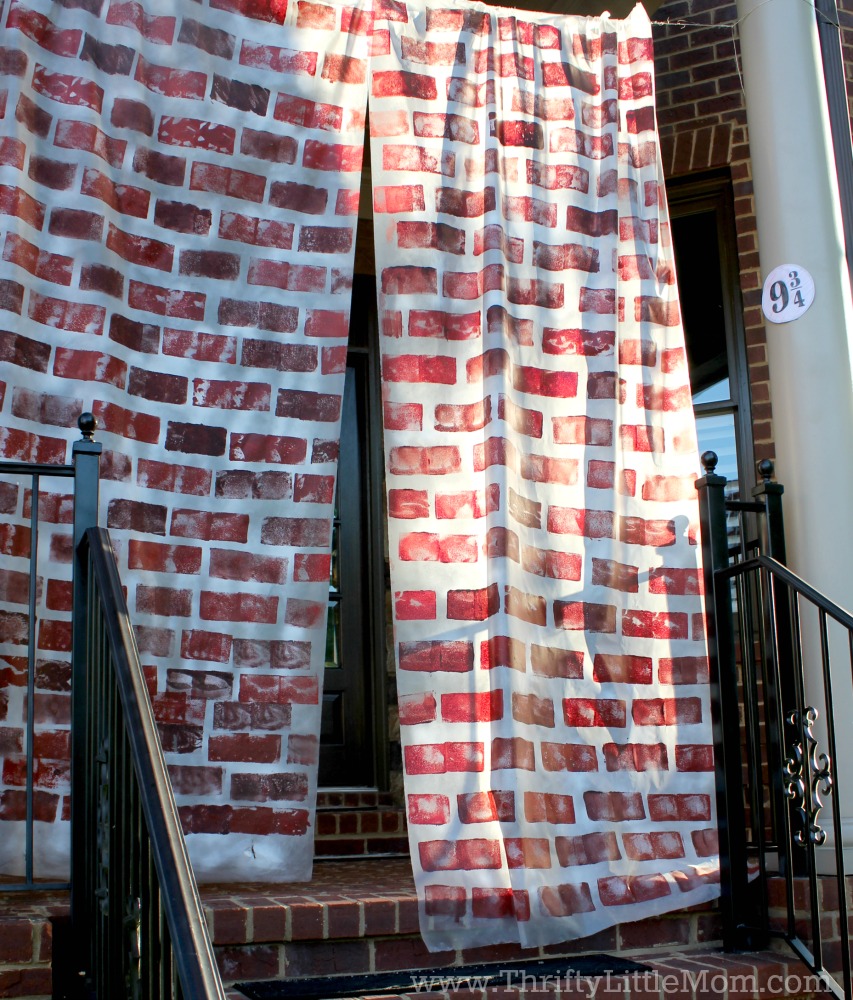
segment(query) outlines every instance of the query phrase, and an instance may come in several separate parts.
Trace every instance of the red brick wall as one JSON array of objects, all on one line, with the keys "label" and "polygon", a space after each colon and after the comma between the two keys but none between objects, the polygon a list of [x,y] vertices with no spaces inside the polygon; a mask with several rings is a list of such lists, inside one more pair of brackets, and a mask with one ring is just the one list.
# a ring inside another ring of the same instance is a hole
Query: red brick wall
[{"label": "red brick wall", "polygon": [[702,22],[703,27],[654,26],[658,120],[666,178],[678,178],[713,169],[727,168],[731,174],[736,219],[737,247],[752,408],[755,460],[774,456],[766,341],[760,305],[761,291],[755,213],[744,100],[730,23],[737,19],[736,5],[722,0],[675,0],[665,4],[654,14],[654,21],[679,20]]},{"label": "red brick wall", "polygon": [[[731,24],[737,19],[736,4],[718,0],[674,0],[661,6],[652,18],[656,21],[674,20],[699,21],[704,27],[654,26],[658,118],[667,177],[680,177],[712,168],[730,168],[735,202],[739,263],[754,426],[755,458],[774,457],[772,421],[764,329],[760,307],[761,278],[758,259],[757,238],[745,108]],[[853,121],[853,0],[838,0],[847,95]]]}]

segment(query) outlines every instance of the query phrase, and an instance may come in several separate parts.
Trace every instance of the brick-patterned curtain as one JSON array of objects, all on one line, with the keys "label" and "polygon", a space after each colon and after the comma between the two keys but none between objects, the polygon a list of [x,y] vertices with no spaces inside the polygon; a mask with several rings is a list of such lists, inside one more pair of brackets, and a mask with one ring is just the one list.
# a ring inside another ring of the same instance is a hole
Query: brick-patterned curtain
[{"label": "brick-patterned curtain", "polygon": [[[84,409],[96,413],[104,446],[102,511],[113,537],[193,862],[202,878],[282,879],[310,877],[330,533],[364,127],[370,7],[304,0],[9,0],[2,4],[0,183],[0,458],[63,463],[69,456],[75,418]],[[37,875],[60,874],[67,861],[70,598],[69,505],[58,481],[45,480],[35,707]],[[27,571],[29,495],[11,481],[0,483],[0,642],[0,871],[22,862]]]},{"label": "brick-patterned curtain", "polygon": [[655,128],[650,27],[641,7],[626,21],[529,15],[472,4],[398,3],[386,12],[391,44],[372,58],[370,119],[381,318],[390,547],[400,710],[410,837],[424,938],[433,950],[515,939],[532,946],[589,934],[606,926],[707,900],[718,893],[710,717],[696,533],[696,444]]}]

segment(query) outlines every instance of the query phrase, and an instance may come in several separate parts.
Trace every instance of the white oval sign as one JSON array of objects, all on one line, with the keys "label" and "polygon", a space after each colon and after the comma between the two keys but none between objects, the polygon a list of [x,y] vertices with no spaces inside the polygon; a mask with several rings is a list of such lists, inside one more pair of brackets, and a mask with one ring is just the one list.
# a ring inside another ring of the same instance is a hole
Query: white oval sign
[{"label": "white oval sign", "polygon": [[814,300],[815,294],[814,280],[808,271],[800,265],[792,264],[783,264],[774,268],[766,278],[763,286],[762,307],[765,316],[770,322],[779,324],[789,322],[802,316],[808,309]]}]

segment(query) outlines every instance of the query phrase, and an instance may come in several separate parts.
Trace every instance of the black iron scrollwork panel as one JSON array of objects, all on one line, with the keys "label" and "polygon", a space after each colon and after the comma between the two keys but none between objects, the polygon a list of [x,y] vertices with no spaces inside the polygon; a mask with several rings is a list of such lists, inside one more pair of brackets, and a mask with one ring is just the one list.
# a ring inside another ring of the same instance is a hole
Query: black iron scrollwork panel
[{"label": "black iron scrollwork panel", "polygon": [[795,843],[804,847],[808,844],[820,846],[826,842],[827,832],[818,824],[818,817],[824,806],[822,796],[831,795],[833,786],[832,763],[827,753],[817,754],[818,743],[811,729],[818,719],[818,711],[809,705],[801,714],[795,711],[788,714],[786,721],[800,732],[800,738],[793,745],[784,765],[784,787],[787,797],[794,805],[800,817],[800,828],[794,836]]}]

